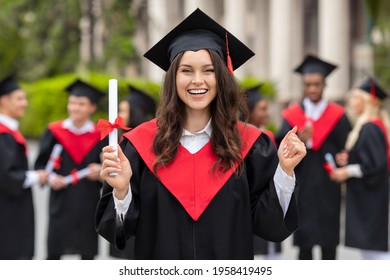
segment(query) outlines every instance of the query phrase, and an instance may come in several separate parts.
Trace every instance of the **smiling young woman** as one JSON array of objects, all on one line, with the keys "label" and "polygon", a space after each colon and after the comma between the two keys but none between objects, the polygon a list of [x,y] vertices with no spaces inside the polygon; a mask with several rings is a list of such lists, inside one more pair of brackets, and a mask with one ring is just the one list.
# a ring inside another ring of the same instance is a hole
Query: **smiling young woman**
[{"label": "smiling young woman", "polygon": [[[306,149],[295,133],[296,127],[287,134],[278,152],[268,136],[251,126],[239,121],[240,114],[246,111],[245,96],[231,72],[237,68],[254,54],[235,37],[201,11],[197,9],[144,55],[166,71],[160,102],[155,119],[141,125],[124,135],[124,140],[118,148],[118,157],[113,154],[114,147],[103,147],[103,162],[101,176],[105,179],[103,194],[97,208],[95,224],[97,230],[102,236],[122,250],[128,238],[135,235],[135,259],[253,259],[252,233],[269,240],[282,241],[298,227],[298,223],[294,193],[295,179],[292,175],[295,167],[306,154]],[[107,175],[112,172],[118,172],[114,178]],[[228,63],[231,58],[232,68]]]}]

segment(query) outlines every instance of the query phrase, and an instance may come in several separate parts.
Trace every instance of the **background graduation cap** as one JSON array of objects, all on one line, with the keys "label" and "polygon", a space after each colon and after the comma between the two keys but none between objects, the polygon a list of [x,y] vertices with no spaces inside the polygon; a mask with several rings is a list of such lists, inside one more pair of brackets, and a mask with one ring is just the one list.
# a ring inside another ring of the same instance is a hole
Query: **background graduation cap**
[{"label": "background graduation cap", "polygon": [[248,89],[246,89],[246,96],[249,112],[251,112],[256,104],[258,102],[264,98],[261,95],[261,94],[260,90],[263,85],[264,84],[259,84],[257,85],[252,87]]},{"label": "background graduation cap", "polygon": [[156,103],[152,97],[151,97],[143,91],[131,85],[129,85],[130,96],[129,97],[129,101],[131,105],[135,106],[140,109],[143,113],[147,115],[150,114],[154,115],[154,114],[156,107]]},{"label": "background graduation cap", "polygon": [[9,76],[0,81],[0,96],[6,95],[6,94],[10,93],[15,90],[20,89],[20,87],[17,82],[12,76]]},{"label": "background graduation cap", "polygon": [[173,59],[181,52],[190,50],[195,51],[202,49],[210,49],[216,51],[225,62],[229,65],[229,60],[228,55],[230,55],[232,66],[231,72],[239,67],[255,54],[245,45],[223,27],[199,9],[197,9],[186,18],[148,51],[143,55],[147,58],[161,68],[167,72]]},{"label": "background graduation cap", "polygon": [[75,81],[67,87],[66,86],[66,91],[70,93],[70,95],[79,96],[84,96],[90,99],[92,103],[97,104],[99,101],[101,97],[103,97],[104,93],[92,86],[84,82],[79,79]]},{"label": "background graduation cap", "polygon": [[312,73],[318,73],[322,74],[324,78],[328,76],[333,70],[337,68],[337,66],[312,55],[307,55],[304,60],[294,71],[303,75],[305,74]]},{"label": "background graduation cap", "polygon": [[387,93],[381,88],[377,82],[373,77],[369,77],[365,80],[364,80],[358,88],[369,94],[375,98],[377,98],[381,100],[383,100],[388,97]]}]

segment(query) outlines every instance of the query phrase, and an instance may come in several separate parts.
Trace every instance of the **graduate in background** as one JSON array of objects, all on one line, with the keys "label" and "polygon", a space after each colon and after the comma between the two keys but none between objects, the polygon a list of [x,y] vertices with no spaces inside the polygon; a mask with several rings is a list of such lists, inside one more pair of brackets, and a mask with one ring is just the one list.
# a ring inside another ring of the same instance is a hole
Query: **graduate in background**
[{"label": "graduate in background", "polygon": [[[119,110],[118,115],[122,118],[124,122],[126,127],[134,128],[144,122],[151,120],[155,116],[156,104],[153,98],[151,98],[148,94],[137,88],[133,86],[129,85],[130,94],[124,99],[119,103]],[[125,259],[134,259],[134,247],[135,239],[133,235],[126,243],[126,248],[122,250],[118,250],[115,245],[110,243],[110,249],[109,254],[113,257]]]},{"label": "graduate in background", "polygon": [[[248,117],[248,123],[251,124],[260,129],[270,137],[276,146],[274,134],[271,131],[266,129],[269,119],[268,105],[268,101],[261,94],[261,84],[260,84],[246,90],[246,96],[249,116]],[[266,259],[281,259],[281,244],[267,241],[255,235],[253,236],[254,252],[255,255],[264,255]]]},{"label": "graduate in background", "polygon": [[[135,259],[253,259],[253,232],[266,239],[278,242],[288,237],[299,226],[294,195],[295,180],[292,171],[306,153],[304,145],[295,134],[296,127],[286,136],[278,153],[269,137],[256,128],[238,121],[240,110],[246,111],[245,98],[232,72],[252,56],[253,52],[216,22],[201,11],[197,9],[146,53],[146,57],[166,71],[160,103],[157,112],[157,118],[140,125],[124,135],[121,145],[117,147],[118,155],[113,154],[114,147],[104,147],[101,176],[105,180],[102,197],[97,208],[96,229],[101,235],[119,248],[123,248],[129,236],[135,235]],[[117,172],[116,176],[108,176],[113,172]]]},{"label": "graduate in background", "polygon": [[390,259],[389,248],[389,188],[390,188],[388,175],[389,167],[389,154],[390,124],[389,117],[383,105],[387,94],[371,76],[351,92],[353,96],[349,99],[352,112],[358,117],[354,126],[348,137],[346,144],[346,151],[337,155],[336,160],[340,167],[331,171],[331,178],[338,182],[347,182],[346,205],[345,246],[362,249],[362,259]]},{"label": "graduate in background", "polygon": [[28,171],[27,146],[26,140],[18,130],[18,119],[24,116],[28,102],[24,91],[13,77],[8,77],[0,81],[0,220],[2,224],[2,228],[0,231],[0,259],[4,260],[23,259],[32,259],[34,254],[34,211],[31,187],[36,184],[42,184],[46,182],[48,174],[45,170]]},{"label": "graduate in background", "polygon": [[330,179],[327,171],[324,167],[325,161],[325,154],[330,153],[333,157],[344,148],[346,139],[351,127],[343,107],[338,105],[323,98],[323,91],[326,85],[326,77],[337,67],[312,55],[307,55],[304,60],[294,71],[302,74],[304,93],[303,103],[297,104],[292,104],[282,112],[283,120],[280,128],[275,137],[278,144],[293,126],[298,126],[298,136],[305,143],[308,150],[307,155],[296,168],[296,175],[299,183],[298,196],[298,205],[300,220],[300,227],[294,234],[294,245],[299,247],[299,259],[312,259],[312,248],[316,245],[321,245],[322,259],[336,259],[336,249],[339,243],[341,196],[340,185]]},{"label": "graduate in background", "polygon": [[143,122],[148,121],[154,118],[156,109],[156,103],[153,98],[143,91],[131,85],[129,85],[130,94],[122,100],[119,104],[119,110],[118,115],[123,119],[126,126],[129,127],[134,128]]},{"label": "graduate in background", "polygon": [[[47,245],[48,251],[48,259],[60,259],[63,254],[80,254],[82,259],[93,259],[98,252],[98,240],[93,223],[96,205],[100,197],[101,183],[99,175],[101,165],[100,154],[103,146],[107,144],[107,141],[100,141],[100,132],[90,118],[95,111],[98,103],[103,93],[81,80],[77,80],[66,88],[69,94],[67,108],[69,117],[63,121],[51,122],[40,140],[40,148],[35,165],[37,169],[44,167],[48,161],[54,145],[58,143],[62,145],[63,149],[60,157],[59,164],[54,171],[54,175],[50,175],[48,184],[51,188],[49,211],[49,225]],[[92,171],[87,177],[82,179],[78,179],[75,172],[87,167]],[[73,179],[72,184],[67,184],[64,180],[64,176],[72,175]]]}]

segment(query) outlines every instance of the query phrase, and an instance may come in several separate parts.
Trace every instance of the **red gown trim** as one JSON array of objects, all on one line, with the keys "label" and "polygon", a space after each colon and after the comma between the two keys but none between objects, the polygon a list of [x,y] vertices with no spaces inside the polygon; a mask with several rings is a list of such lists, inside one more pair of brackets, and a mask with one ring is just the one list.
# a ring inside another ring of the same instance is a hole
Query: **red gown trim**
[{"label": "red gown trim", "polygon": [[329,103],[327,107],[319,119],[315,121],[310,120],[305,114],[302,108],[299,104],[293,104],[289,106],[289,107],[282,111],[282,115],[286,120],[292,127],[297,126],[298,132],[304,128],[307,121],[311,121],[312,125],[313,134],[312,135],[312,150],[316,151],[319,149],[329,134],[334,128],[345,112],[343,107],[337,104],[333,103]]},{"label": "red gown trim", "polygon": [[23,135],[17,130],[13,130],[3,124],[0,123],[0,133],[4,133],[11,134],[17,143],[22,145],[24,148],[26,155],[27,153],[27,143]]},{"label": "red gown trim", "polygon": [[[163,185],[173,194],[192,218],[195,222],[200,217],[215,196],[233,174],[237,168],[238,164],[233,168],[222,174],[213,174],[210,172],[212,165],[216,162],[217,158],[212,149],[210,141],[200,150],[194,154],[189,153],[182,145],[179,145],[178,152],[173,162],[167,166],[158,169],[158,178]],[[134,146],[150,170],[155,174],[153,170],[153,164],[155,159],[155,155],[152,149],[153,140],[157,131],[156,118],[141,125],[124,135]],[[238,128],[242,136],[242,157],[245,157],[254,143],[261,133],[259,129],[239,123]]]},{"label": "red gown trim", "polygon": [[78,135],[73,133],[67,129],[63,128],[62,125],[63,121],[60,121],[49,124],[48,128],[52,133],[57,140],[63,147],[77,165],[81,164],[86,156],[97,144],[100,140],[100,131],[95,127],[95,132],[89,132],[82,134]]}]

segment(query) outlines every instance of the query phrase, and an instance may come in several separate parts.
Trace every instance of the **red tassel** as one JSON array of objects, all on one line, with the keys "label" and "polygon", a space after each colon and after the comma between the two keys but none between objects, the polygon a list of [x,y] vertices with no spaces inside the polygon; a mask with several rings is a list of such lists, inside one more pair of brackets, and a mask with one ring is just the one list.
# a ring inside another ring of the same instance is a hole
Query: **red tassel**
[{"label": "red tassel", "polygon": [[233,66],[232,61],[230,55],[228,44],[228,36],[226,32],[226,45],[227,61],[227,66],[232,75],[234,76]]},{"label": "red tassel", "polygon": [[374,83],[372,79],[370,79],[370,93],[374,101],[376,100],[376,92]]}]

